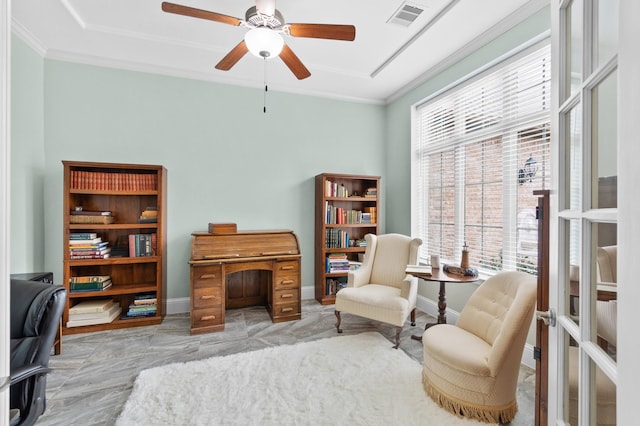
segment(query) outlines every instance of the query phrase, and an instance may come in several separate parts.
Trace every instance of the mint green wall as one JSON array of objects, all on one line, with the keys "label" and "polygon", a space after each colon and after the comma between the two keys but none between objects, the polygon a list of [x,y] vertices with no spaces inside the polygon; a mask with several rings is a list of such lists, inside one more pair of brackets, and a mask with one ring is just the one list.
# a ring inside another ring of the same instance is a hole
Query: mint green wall
[{"label": "mint green wall", "polygon": [[161,164],[168,169],[168,294],[168,298],[189,297],[189,261],[191,231],[206,230],[208,222],[236,222],[240,229],[291,229],[298,235],[302,253],[302,285],[313,287],[314,201],[313,176],[323,172],[382,174],[384,167],[384,106],[337,101],[270,91],[267,98],[268,113],[262,113],[263,92],[259,89],[243,88],[206,82],[49,60],[45,60],[44,74],[45,136],[45,204],[52,209],[45,216],[46,268],[62,274],[62,160],[71,160]]},{"label": "mint green wall", "polygon": [[37,272],[44,270],[44,202],[43,191],[44,179],[44,105],[43,101],[44,61],[41,56],[26,46],[20,39],[12,37],[11,71],[11,230],[11,238],[10,269],[11,273]]},{"label": "mint green wall", "polygon": [[[386,213],[386,231],[411,234],[411,113],[411,106],[480,68],[526,42],[550,29],[550,7],[545,7],[515,27],[501,35],[441,73],[430,79],[392,103],[388,105],[386,113],[387,131],[386,140],[387,162],[385,175],[387,184]],[[447,290],[448,307],[459,312],[476,285],[470,284]],[[426,283],[420,286],[420,294],[437,301],[438,283]]]},{"label": "mint green wall", "polygon": [[[262,113],[262,90],[43,59],[14,36],[13,95],[23,97],[12,112],[14,127],[14,151],[12,158],[12,240],[19,257],[26,258],[15,267],[22,270],[45,269],[62,276],[62,160],[74,160],[163,164],[168,170],[168,298],[188,297],[189,233],[206,228],[208,222],[236,222],[241,229],[291,228],[299,236],[303,257],[303,286],[313,286],[313,176],[322,172],[370,174],[383,175],[382,230],[410,234],[410,106],[550,28],[547,7],[503,35],[385,107],[269,91],[267,115]],[[449,297],[450,306],[459,311],[472,287],[458,297]],[[31,254],[32,248],[44,233],[46,254]],[[435,300],[435,286],[420,291]]]}]

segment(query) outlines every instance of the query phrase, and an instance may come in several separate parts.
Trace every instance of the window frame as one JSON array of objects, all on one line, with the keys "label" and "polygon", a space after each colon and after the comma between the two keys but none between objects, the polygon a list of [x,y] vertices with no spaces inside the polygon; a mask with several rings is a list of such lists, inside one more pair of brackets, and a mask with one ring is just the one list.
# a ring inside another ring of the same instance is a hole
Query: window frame
[{"label": "window frame", "polygon": [[[538,126],[546,128],[544,137],[549,141],[551,116],[550,101],[546,110],[516,118],[510,117],[506,118],[499,125],[481,125],[470,131],[468,121],[465,128],[464,108],[458,108],[454,113],[451,133],[459,133],[453,137],[453,142],[437,142],[431,146],[422,147],[423,126],[428,126],[421,122],[423,109],[435,105],[440,101],[450,99],[457,94],[462,93],[472,85],[488,77],[499,76],[515,62],[543,48],[549,49],[550,42],[548,35],[541,36],[525,44],[415,104],[411,108],[411,227],[412,235],[422,238],[424,242],[419,254],[419,262],[428,263],[429,254],[439,253],[444,262],[459,263],[465,234],[465,225],[464,209],[465,199],[464,150],[472,144],[501,137],[501,142],[510,146],[501,148],[514,150],[515,155],[511,155],[503,159],[502,170],[503,176],[502,195],[502,250],[508,250],[507,256],[502,256],[502,270],[514,270],[518,268],[517,249],[518,226],[516,206],[518,201],[517,192],[519,167],[517,146],[522,131]],[[426,160],[427,156],[453,150],[455,159],[454,192],[453,212],[455,234],[453,245],[453,259],[443,255],[438,251],[430,253],[427,216],[428,196],[422,194],[429,189],[428,177],[423,177],[421,167],[421,155]],[[487,277],[499,271],[471,264],[479,270],[481,277]],[[550,177],[546,174],[544,183],[550,183]],[[550,51],[546,57],[550,59]]]}]

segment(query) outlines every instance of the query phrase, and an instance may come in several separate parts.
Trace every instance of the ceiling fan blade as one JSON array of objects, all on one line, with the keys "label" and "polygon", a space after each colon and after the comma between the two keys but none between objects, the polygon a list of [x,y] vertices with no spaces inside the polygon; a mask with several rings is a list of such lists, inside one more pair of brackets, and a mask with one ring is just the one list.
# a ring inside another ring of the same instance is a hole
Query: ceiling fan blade
[{"label": "ceiling fan blade", "polygon": [[227,71],[233,67],[248,51],[248,49],[244,40],[242,40],[239,44],[230,51],[215,67],[215,68],[220,70]]},{"label": "ceiling fan blade", "polygon": [[288,31],[291,36],[298,37],[329,39],[349,41],[354,41],[356,31],[355,26],[351,25],[318,24],[311,24],[297,23],[297,24],[288,24]]},{"label": "ceiling fan blade", "polygon": [[295,54],[288,46],[285,43],[279,56],[287,66],[299,80],[309,77],[311,74],[309,71]]},{"label": "ceiling fan blade", "polygon": [[167,2],[162,2],[162,10],[165,12],[214,21],[235,26],[239,26],[243,21],[237,18],[209,11],[176,4]]}]

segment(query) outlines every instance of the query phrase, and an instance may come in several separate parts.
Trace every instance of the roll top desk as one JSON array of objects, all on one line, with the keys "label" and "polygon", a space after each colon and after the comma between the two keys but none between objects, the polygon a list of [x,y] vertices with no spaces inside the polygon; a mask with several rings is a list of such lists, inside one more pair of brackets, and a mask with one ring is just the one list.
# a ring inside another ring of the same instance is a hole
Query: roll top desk
[{"label": "roll top desk", "polygon": [[291,230],[269,230],[265,231],[244,231],[217,234],[205,232],[192,232],[190,267],[191,325],[191,335],[224,330],[226,309],[260,305],[264,305],[274,323],[301,319],[301,269],[300,264],[301,256],[297,237]]}]

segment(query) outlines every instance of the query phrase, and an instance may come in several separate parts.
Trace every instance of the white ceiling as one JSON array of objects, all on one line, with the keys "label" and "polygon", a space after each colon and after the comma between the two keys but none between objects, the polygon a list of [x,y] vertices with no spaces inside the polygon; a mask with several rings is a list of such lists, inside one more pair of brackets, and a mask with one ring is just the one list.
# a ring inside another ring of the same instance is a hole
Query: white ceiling
[{"label": "white ceiling", "polygon": [[[278,0],[276,6],[287,23],[355,24],[357,37],[354,42],[285,37],[285,41],[311,72],[310,78],[298,80],[278,57],[265,62],[247,53],[230,71],[219,71],[213,67],[242,39],[247,29],[201,19],[166,13],[161,10],[161,0],[19,0],[12,3],[13,31],[46,58],[56,59],[193,78],[252,87],[263,87],[265,76],[271,91],[275,90],[375,103],[388,102],[462,56],[471,52],[547,4],[548,0],[413,0],[406,2],[425,10],[409,27],[386,22],[402,4],[403,0]],[[252,0],[170,0],[175,3],[245,19],[245,11],[256,3]]]}]

